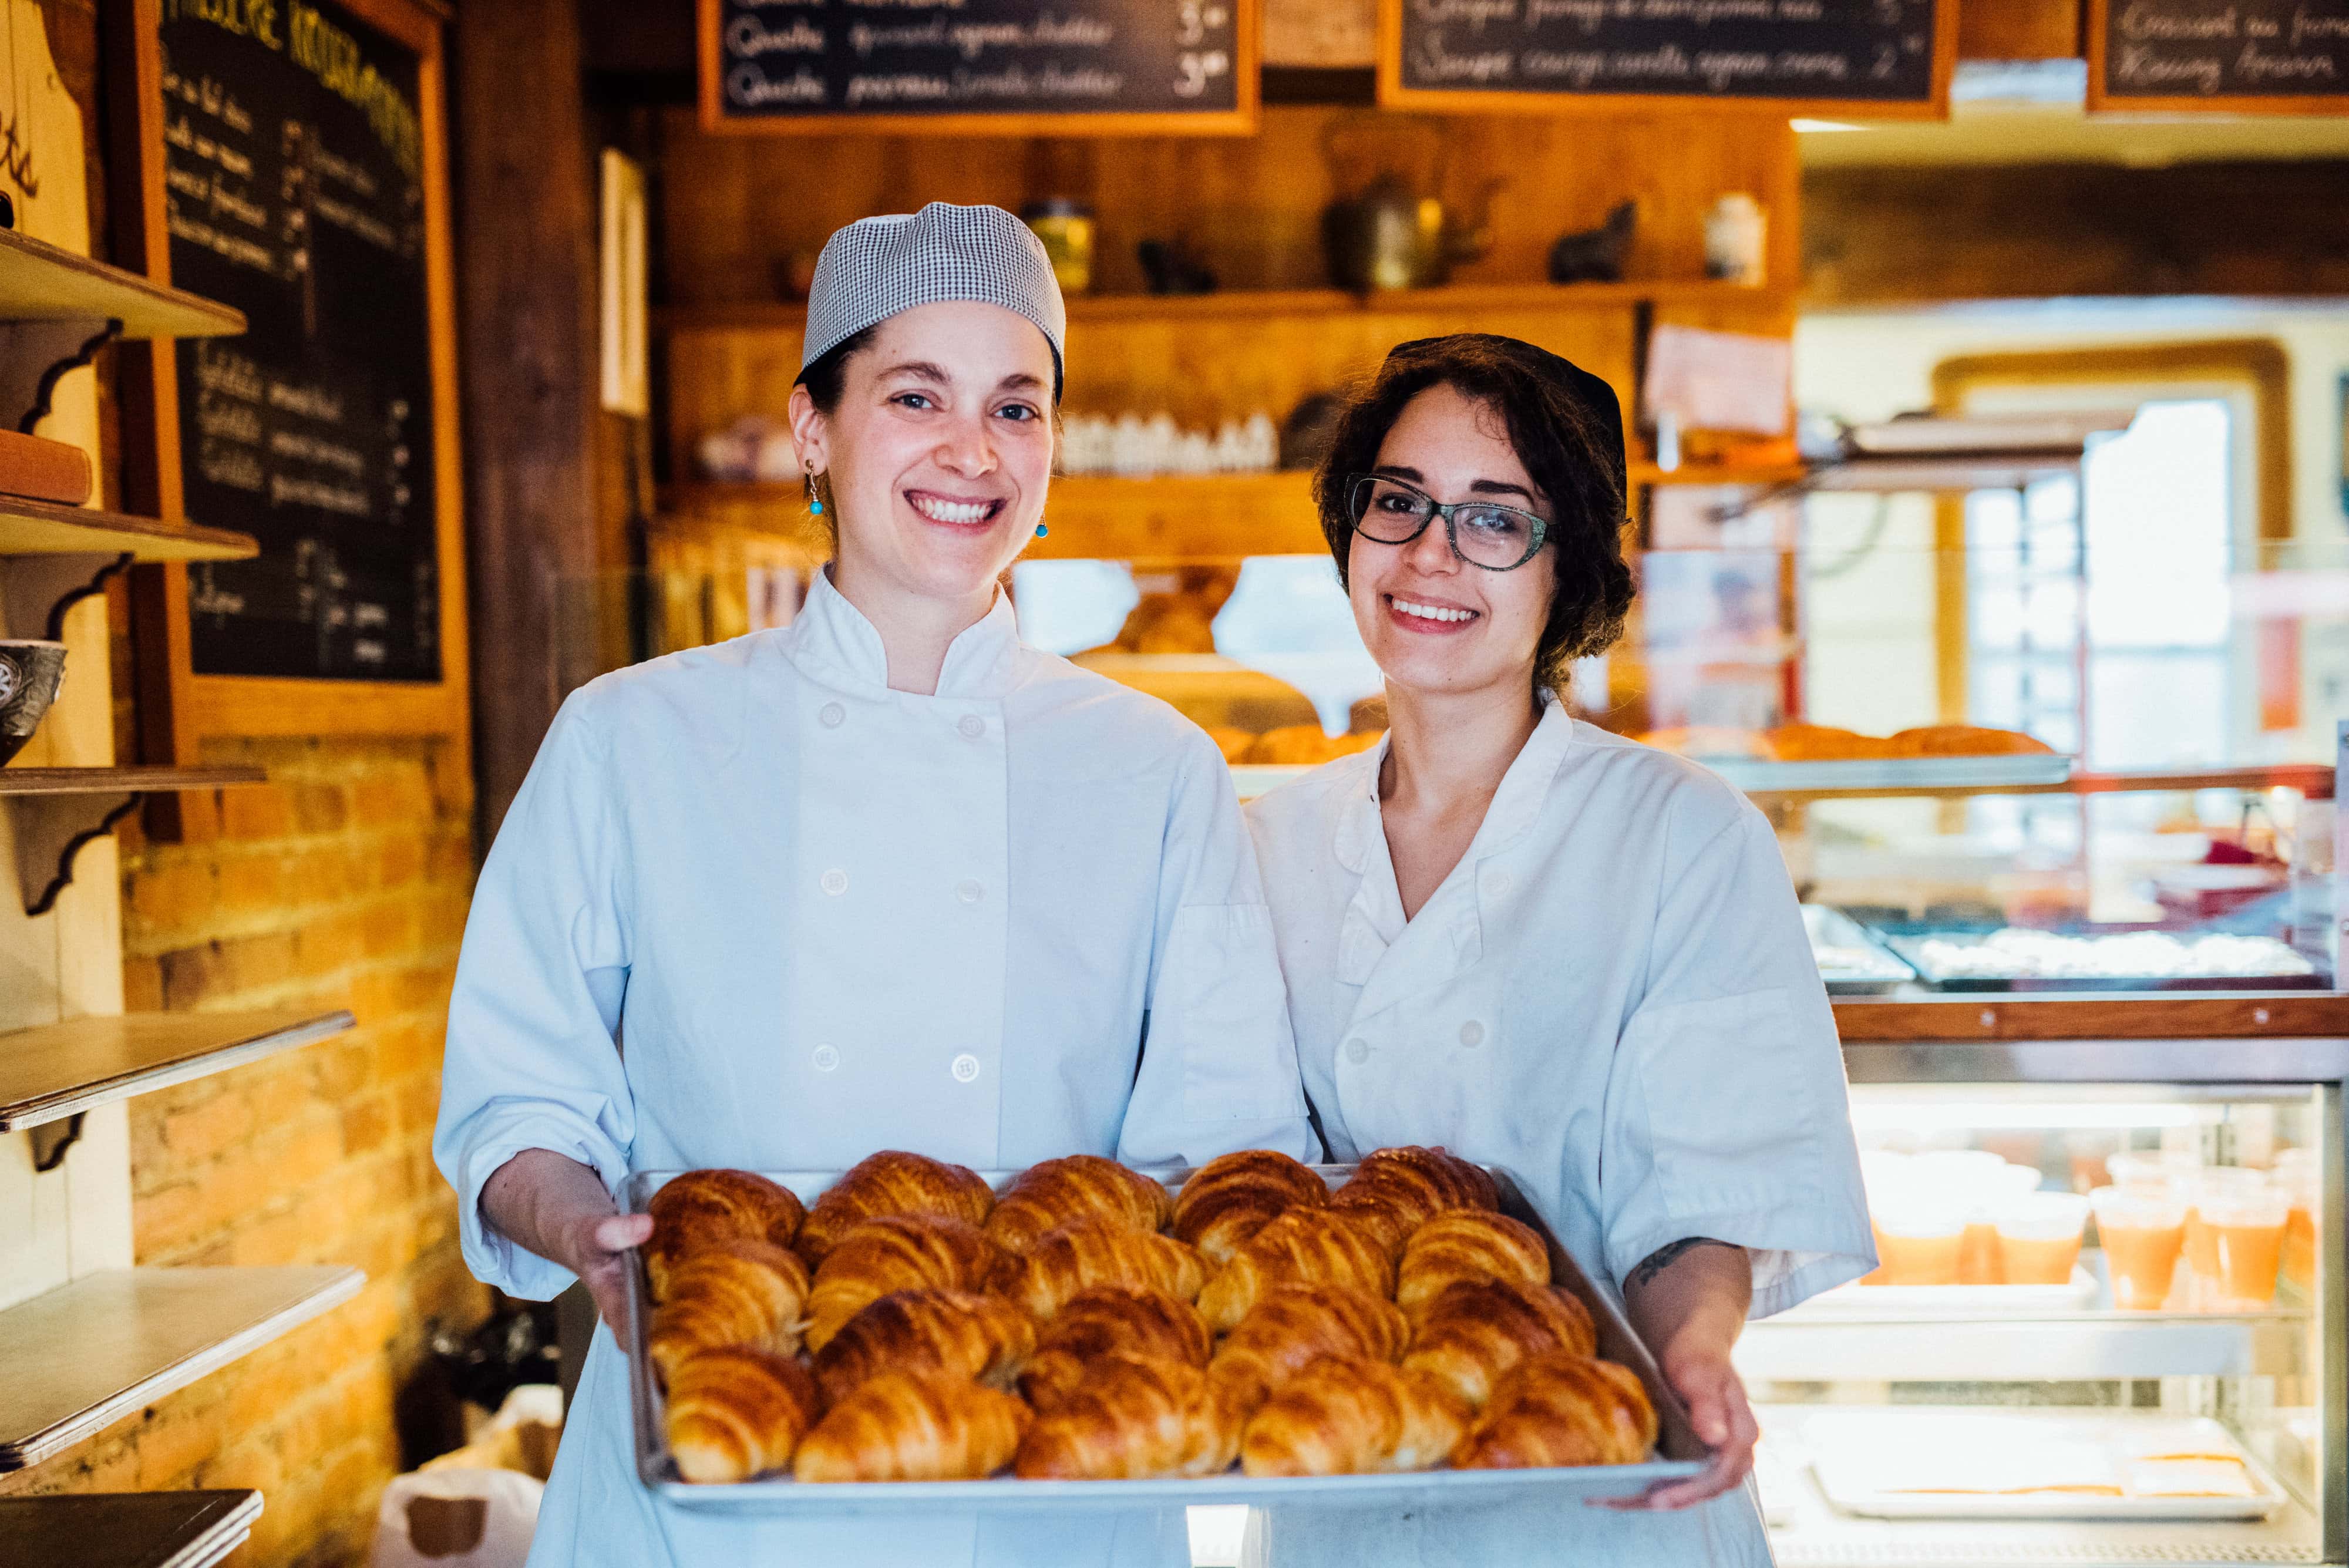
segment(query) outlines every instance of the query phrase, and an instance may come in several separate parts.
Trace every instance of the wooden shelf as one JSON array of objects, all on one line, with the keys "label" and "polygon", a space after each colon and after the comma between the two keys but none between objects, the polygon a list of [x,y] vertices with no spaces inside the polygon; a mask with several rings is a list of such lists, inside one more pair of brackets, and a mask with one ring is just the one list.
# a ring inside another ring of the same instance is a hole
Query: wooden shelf
[{"label": "wooden shelf", "polygon": [[117,554],[128,552],[139,562],[243,559],[258,555],[258,541],[243,534],[88,508],[71,507],[12,496],[0,496],[0,556]]},{"label": "wooden shelf", "polygon": [[75,859],[85,846],[108,831],[146,794],[265,783],[265,773],[254,767],[179,768],[164,766],[0,768],[0,803],[11,818],[22,902],[28,917],[46,913],[71,878]]},{"label": "wooden shelf", "polygon": [[216,1371],[357,1294],[366,1277],[354,1268],[328,1266],[276,1268],[138,1268],[99,1272],[0,1313],[0,1473],[27,1468],[78,1443],[140,1407]]},{"label": "wooden shelf", "polygon": [[1630,486],[1776,486],[1801,483],[1811,471],[1803,463],[1684,463],[1673,470],[1664,470],[1650,461],[1640,460],[1630,463],[1628,478]]},{"label": "wooden shelf", "polygon": [[74,1116],[102,1105],[224,1071],[326,1038],[354,1027],[354,1016],[345,1010],[323,1014],[280,1011],[234,1013],[171,1012],[78,1018],[65,1023],[0,1033],[0,1134],[20,1130]]},{"label": "wooden shelf", "polygon": [[122,337],[133,338],[204,337],[243,333],[247,324],[242,312],[191,294],[154,283],[134,273],[68,252],[11,230],[0,230],[0,321],[120,321]]},{"label": "wooden shelf", "polygon": [[135,765],[102,767],[0,768],[0,797],[132,792],[140,793],[214,788],[264,783],[266,775],[261,768],[245,766],[198,768]]},{"label": "wooden shelf", "polygon": [[[1700,279],[1556,285],[1546,283],[1462,283],[1432,289],[1381,291],[1361,294],[1333,289],[1222,291],[1200,296],[1071,296],[1066,300],[1069,321],[1260,319],[1265,317],[1537,310],[1621,309],[1640,305],[1792,306],[1792,293],[1763,286]],[[804,324],[804,305],[787,302],[663,306],[655,312],[655,324],[664,331],[750,329],[800,331]]]},{"label": "wooden shelf", "polygon": [[211,1568],[244,1543],[263,1508],[263,1496],[255,1490],[44,1495],[0,1501],[0,1563],[73,1565],[77,1568]]}]

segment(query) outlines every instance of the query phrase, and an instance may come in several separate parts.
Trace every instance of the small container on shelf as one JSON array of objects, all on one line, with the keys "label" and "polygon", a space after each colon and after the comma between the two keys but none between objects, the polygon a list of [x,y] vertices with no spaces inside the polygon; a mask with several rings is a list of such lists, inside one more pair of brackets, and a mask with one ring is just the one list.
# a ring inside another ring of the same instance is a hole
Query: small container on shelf
[{"label": "small container on shelf", "polygon": [[2178,1196],[2164,1188],[2133,1185],[2100,1188],[2088,1195],[2111,1281],[2116,1307],[2130,1311],[2159,1311],[2168,1300],[2183,1248],[2186,1205]]},{"label": "small container on shelf", "polygon": [[2020,1285],[2061,1284],[2070,1280],[2079,1257],[2089,1206],[2088,1199],[2073,1194],[2035,1191],[2016,1196],[1998,1210],[1994,1227],[2001,1283]]}]

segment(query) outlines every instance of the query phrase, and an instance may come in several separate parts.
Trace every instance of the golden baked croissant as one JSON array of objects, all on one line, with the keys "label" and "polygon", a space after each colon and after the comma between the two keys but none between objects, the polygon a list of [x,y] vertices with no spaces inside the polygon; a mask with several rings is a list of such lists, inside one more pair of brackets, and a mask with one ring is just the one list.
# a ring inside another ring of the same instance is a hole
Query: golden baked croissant
[{"label": "golden baked croissant", "polygon": [[1200,1250],[1213,1262],[1220,1266],[1257,1231],[1292,1207],[1321,1207],[1329,1202],[1329,1189],[1321,1177],[1298,1160],[1275,1150],[1236,1151],[1212,1159],[1185,1179],[1174,1203],[1173,1234]]},{"label": "golden baked croissant", "polygon": [[667,1430],[670,1451],[681,1477],[691,1483],[736,1483],[787,1466],[802,1438],[815,1423],[821,1408],[818,1392],[808,1369],[787,1356],[746,1345],[702,1350],[681,1358],[667,1375]]},{"label": "golden baked croissant", "polygon": [[788,1189],[755,1173],[733,1169],[709,1168],[685,1172],[663,1184],[647,1205],[655,1227],[643,1250],[647,1281],[656,1301],[665,1295],[667,1272],[687,1252],[718,1241],[739,1237],[791,1247],[805,1215],[800,1200]]},{"label": "golden baked croissant", "polygon": [[1095,1220],[1080,1222],[1053,1231],[1005,1267],[1001,1275],[1003,1293],[1019,1302],[1038,1319],[1050,1318],[1080,1292],[1099,1284],[1157,1290],[1188,1303],[1197,1297],[1206,1277],[1206,1264],[1195,1249],[1174,1239]]},{"label": "golden baked croissant", "polygon": [[1036,1349],[1019,1380],[1019,1391],[1040,1413],[1050,1411],[1083,1381],[1088,1364],[1107,1355],[1122,1355],[1174,1360],[1201,1367],[1208,1363],[1212,1340],[1195,1307],[1160,1291],[1116,1286],[1092,1286],[1069,1298],[1037,1336]]},{"label": "golden baked croissant", "polygon": [[1392,1303],[1342,1285],[1293,1283],[1271,1287],[1217,1347],[1209,1372],[1243,1409],[1253,1410],[1275,1389],[1315,1361],[1332,1356],[1394,1362],[1402,1355],[1411,1337],[1406,1317]]},{"label": "golden baked croissant", "polygon": [[1398,1254],[1416,1228],[1439,1213],[1465,1209],[1490,1210],[1497,1206],[1497,1186],[1488,1173],[1440,1149],[1404,1146],[1379,1149],[1360,1162],[1354,1173],[1331,1197],[1330,1207],[1362,1218],[1376,1228]]},{"label": "golden baked croissant", "polygon": [[821,1351],[849,1320],[870,1303],[895,1291],[926,1288],[978,1291],[988,1289],[1006,1259],[1001,1251],[969,1221],[931,1215],[891,1215],[862,1223],[843,1237],[816,1271],[809,1301],[805,1340],[811,1351]]},{"label": "golden baked croissant", "polygon": [[1622,1366],[1573,1354],[1553,1353],[1525,1361],[1501,1380],[1485,1411],[1454,1457],[1459,1467],[1495,1469],[1631,1464],[1645,1460],[1659,1433],[1657,1415],[1636,1376]]},{"label": "golden baked croissant", "polygon": [[1523,1360],[1560,1351],[1588,1356],[1595,1348],[1595,1335],[1588,1312],[1578,1299],[1556,1285],[1527,1286],[1499,1279],[1455,1282],[1423,1307],[1411,1348],[1402,1358],[1402,1365],[1428,1373],[1475,1407],[1484,1407],[1500,1376]]},{"label": "golden baked croissant", "polygon": [[1009,1251],[1022,1252],[1049,1232],[1077,1221],[1097,1220],[1147,1233],[1163,1230],[1171,1213],[1172,1200],[1162,1184],[1113,1160],[1096,1156],[1081,1155],[1046,1161],[1027,1169],[999,1194],[983,1229]]},{"label": "golden baked croissant", "polygon": [[984,1479],[1009,1463],[1033,1417],[1017,1397],[965,1378],[936,1374],[889,1372],[870,1378],[830,1411],[800,1442],[793,1474],[802,1482],[941,1480]]},{"label": "golden baked croissant", "polygon": [[932,1215],[979,1225],[988,1218],[994,1196],[982,1179],[967,1168],[902,1151],[884,1150],[861,1160],[819,1197],[801,1228],[797,1247],[812,1266],[819,1267],[848,1231],[865,1220],[894,1215]]},{"label": "golden baked croissant", "polygon": [[885,1371],[933,1372],[967,1377],[1008,1389],[1035,1347],[1034,1324],[1018,1306],[1003,1298],[959,1291],[930,1288],[895,1292],[878,1298],[852,1317],[813,1357],[812,1369],[828,1404],[837,1404],[862,1383]]},{"label": "golden baked croissant", "polygon": [[1196,1366],[1170,1358],[1111,1355],[1091,1364],[1084,1383],[1033,1423],[1017,1452],[1015,1474],[1031,1480],[1133,1480],[1206,1476],[1228,1469],[1238,1451],[1242,1422],[1239,1409]]},{"label": "golden baked croissant", "polygon": [[1330,1208],[1293,1209],[1265,1226],[1241,1246],[1199,1295],[1199,1309],[1212,1329],[1222,1333],[1236,1327],[1268,1288],[1286,1282],[1350,1286],[1383,1299],[1392,1296],[1394,1272],[1393,1257],[1373,1230]]},{"label": "golden baked croissant", "polygon": [[1533,1287],[1549,1283],[1552,1267],[1545,1241],[1530,1227],[1501,1214],[1477,1210],[1462,1210],[1441,1214],[1419,1226],[1407,1243],[1399,1268],[1396,1303],[1413,1315],[1449,1284],[1466,1280],[1493,1278],[1506,1279]]},{"label": "golden baked croissant", "polygon": [[647,1354],[666,1378],[682,1356],[706,1349],[743,1344],[787,1354],[799,1346],[798,1324],[811,1288],[806,1265],[792,1252],[763,1241],[729,1237],[687,1254],[668,1273],[667,1293],[652,1314],[647,1333]]},{"label": "golden baked croissant", "polygon": [[1328,1357],[1288,1380],[1247,1420],[1241,1447],[1242,1468],[1251,1476],[1317,1476],[1423,1470],[1444,1463],[1469,1428],[1472,1415],[1464,1402],[1428,1376],[1377,1360]]}]

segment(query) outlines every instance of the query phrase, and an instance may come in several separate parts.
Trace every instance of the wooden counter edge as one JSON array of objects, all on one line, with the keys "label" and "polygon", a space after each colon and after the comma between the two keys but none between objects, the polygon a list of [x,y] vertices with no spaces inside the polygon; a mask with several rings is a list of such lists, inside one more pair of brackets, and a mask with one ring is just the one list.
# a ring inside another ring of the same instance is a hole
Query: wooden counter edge
[{"label": "wooden counter edge", "polygon": [[1846,1044],[1873,1042],[1994,1041],[2349,1036],[2349,993],[2280,992],[2276,992],[2128,993],[2085,996],[2055,996],[1978,993],[1922,1000],[1863,998],[1838,1000],[1833,1004],[1839,1034]]}]

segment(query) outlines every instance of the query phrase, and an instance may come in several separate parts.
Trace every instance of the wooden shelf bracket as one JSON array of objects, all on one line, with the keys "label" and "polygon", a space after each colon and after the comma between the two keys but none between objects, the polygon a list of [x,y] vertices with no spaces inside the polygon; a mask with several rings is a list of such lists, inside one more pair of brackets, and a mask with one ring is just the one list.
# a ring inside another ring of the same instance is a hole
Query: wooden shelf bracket
[{"label": "wooden shelf bracket", "polygon": [[0,412],[19,433],[31,434],[50,411],[56,387],[67,373],[89,365],[98,351],[120,336],[123,325],[119,317],[9,322],[0,326]]},{"label": "wooden shelf bracket", "polygon": [[75,861],[87,844],[109,832],[138,804],[139,791],[116,794],[50,794],[5,797],[5,805],[12,816],[20,893],[26,915],[35,917],[47,913],[72,878]]}]

